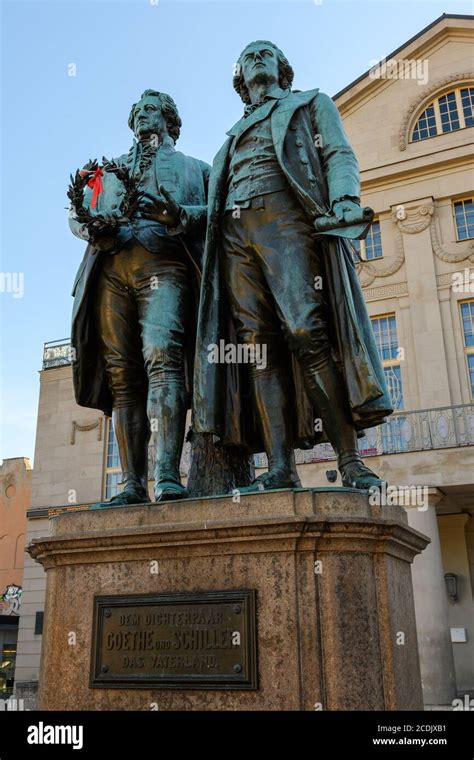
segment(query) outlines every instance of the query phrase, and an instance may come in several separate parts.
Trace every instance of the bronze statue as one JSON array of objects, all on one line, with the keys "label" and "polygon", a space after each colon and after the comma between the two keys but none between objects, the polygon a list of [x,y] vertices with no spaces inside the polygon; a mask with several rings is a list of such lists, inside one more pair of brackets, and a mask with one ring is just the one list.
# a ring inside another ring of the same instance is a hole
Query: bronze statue
[{"label": "bronze statue", "polygon": [[[176,106],[170,95],[147,89],[130,111],[129,125],[137,137],[129,152],[101,167],[91,162],[73,180],[69,195],[72,201],[70,224],[73,233],[90,242],[75,279],[72,342],[76,355],[73,365],[73,378],[77,404],[99,409],[112,416],[121,461],[124,489],[109,501],[96,506],[113,506],[148,502],[148,445],[151,434],[154,438],[156,456],[155,495],[157,500],[182,498],[187,494],[180,480],[179,465],[185,429],[186,410],[190,406],[199,272],[205,229],[205,214],[193,221],[187,220],[186,232],[180,224],[187,207],[206,207],[209,165],[174,150],[182,125]],[[81,181],[85,185],[82,204],[79,200]]]},{"label": "bronze statue", "polygon": [[[360,181],[357,161],[345,134],[337,108],[330,97],[316,90],[292,92],[293,70],[282,52],[270,41],[258,41],[246,46],[239,59],[233,85],[245,104],[244,116],[228,131],[228,138],[216,156],[209,179],[208,220],[195,361],[193,426],[197,432],[217,435],[222,445],[247,446],[249,451],[266,451],[270,469],[242,491],[300,486],[294,455],[294,447],[308,448],[326,437],[334,447],[344,486],[363,488],[381,485],[380,479],[363,464],[357,448],[357,433],[381,423],[393,411],[356,272],[348,239],[365,237],[373,212],[360,208]],[[247,365],[214,361],[211,354],[221,344],[266,349],[266,363]],[[196,209],[188,221],[200,219]]]}]

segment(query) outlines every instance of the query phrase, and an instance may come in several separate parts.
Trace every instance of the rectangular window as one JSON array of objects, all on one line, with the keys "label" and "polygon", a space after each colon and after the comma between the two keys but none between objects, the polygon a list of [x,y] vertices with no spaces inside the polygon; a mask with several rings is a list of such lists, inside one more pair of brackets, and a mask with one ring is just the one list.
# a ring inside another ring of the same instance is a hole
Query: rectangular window
[{"label": "rectangular window", "polygon": [[385,378],[395,410],[404,408],[403,390],[401,373],[401,369],[400,365],[393,365],[389,367],[384,367]]},{"label": "rectangular window", "polygon": [[119,490],[118,486],[121,482],[122,475],[121,471],[117,472],[110,472],[106,473],[105,494],[105,499],[109,499],[117,494]]},{"label": "rectangular window", "polygon": [[352,240],[350,241],[356,252],[353,255],[354,264],[361,260],[371,260],[381,258],[383,257],[383,251],[382,246],[380,224],[378,221],[374,221],[371,226],[365,240]]},{"label": "rectangular window", "polygon": [[474,399],[474,353],[468,355],[467,358],[469,377],[470,387],[471,391],[471,395]]},{"label": "rectangular window", "polygon": [[371,319],[375,340],[380,358],[383,366],[385,377],[392,401],[395,410],[404,408],[403,385],[401,369],[401,353],[399,350],[396,321],[395,315],[389,314]]},{"label": "rectangular window", "polygon": [[380,222],[373,222],[370,228],[367,236],[364,242],[365,244],[365,256],[366,260],[370,260],[384,257],[383,256],[380,227]]},{"label": "rectangular window", "polygon": [[456,230],[458,240],[463,240],[471,238],[474,238],[474,198],[470,198],[454,202],[453,207]]},{"label": "rectangular window", "polygon": [[384,317],[372,318],[372,324],[377,346],[381,360],[384,361],[397,358],[398,344],[396,325],[396,319],[394,315],[389,315]]},{"label": "rectangular window", "polygon": [[105,462],[105,489],[104,498],[109,499],[118,493],[122,475],[118,450],[118,446],[112,421],[109,417],[107,421],[107,446]]},{"label": "rectangular window", "polygon": [[474,299],[460,304],[463,333],[464,345],[469,381],[471,395],[474,399]]},{"label": "rectangular window", "polygon": [[113,424],[111,419],[109,423],[108,436],[107,458],[107,462],[106,469],[120,468],[120,462],[119,457],[118,446],[114,431]]},{"label": "rectangular window", "polygon": [[[105,476],[104,493],[103,498],[108,500],[119,492],[122,479],[122,474],[119,455],[117,439],[116,438],[112,420],[109,418],[107,421],[107,446],[105,458]],[[149,480],[153,479],[155,455],[154,446],[150,443],[148,449],[148,464]]]}]

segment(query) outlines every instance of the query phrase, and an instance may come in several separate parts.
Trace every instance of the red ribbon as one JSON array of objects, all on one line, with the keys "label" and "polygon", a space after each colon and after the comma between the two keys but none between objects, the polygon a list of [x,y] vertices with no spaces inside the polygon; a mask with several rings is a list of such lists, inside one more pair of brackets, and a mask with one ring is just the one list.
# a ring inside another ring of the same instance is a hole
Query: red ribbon
[{"label": "red ribbon", "polygon": [[93,172],[85,172],[84,170],[80,171],[81,176],[84,176],[84,174],[92,174],[91,178],[88,180],[87,185],[92,188],[93,192],[92,191],[91,209],[96,207],[98,195],[104,191],[102,180],[104,174],[101,168],[99,167]]}]

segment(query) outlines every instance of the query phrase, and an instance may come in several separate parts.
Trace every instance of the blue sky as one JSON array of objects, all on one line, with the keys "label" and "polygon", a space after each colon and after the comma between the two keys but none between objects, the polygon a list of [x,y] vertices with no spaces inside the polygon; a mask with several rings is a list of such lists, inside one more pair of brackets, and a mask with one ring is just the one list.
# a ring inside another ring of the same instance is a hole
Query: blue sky
[{"label": "blue sky", "polygon": [[[130,148],[132,135],[127,125],[128,110],[143,90],[150,87],[170,93],[177,102],[184,125],[178,147],[181,151],[211,162],[229,128],[241,115],[242,106],[231,85],[232,66],[244,45],[258,38],[274,40],[284,51],[295,69],[295,89],[319,88],[332,95],[369,68],[371,60],[384,57],[443,13],[472,13],[472,3],[452,0],[442,2],[374,0],[368,2],[325,0],[320,5],[311,0],[256,0],[215,0],[211,2],[175,0],[61,0],[57,2],[0,0],[2,19],[2,176],[1,183],[2,229],[0,272],[24,274],[24,294],[18,299],[10,292],[0,292],[1,325],[0,362],[0,459],[33,454],[43,342],[69,337],[72,300],[69,292],[85,246],[68,232],[66,192],[69,174],[90,157],[117,156]],[[69,64],[76,64],[76,76],[68,76]]]}]

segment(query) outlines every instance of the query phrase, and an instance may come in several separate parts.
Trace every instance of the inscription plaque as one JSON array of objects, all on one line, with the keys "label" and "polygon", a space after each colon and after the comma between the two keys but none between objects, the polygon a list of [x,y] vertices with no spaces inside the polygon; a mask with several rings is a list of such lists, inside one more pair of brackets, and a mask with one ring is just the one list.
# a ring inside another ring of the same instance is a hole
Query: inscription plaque
[{"label": "inscription plaque", "polygon": [[94,611],[90,686],[95,688],[240,689],[257,689],[256,623],[255,590],[239,590],[130,595],[122,596],[95,596]]}]

